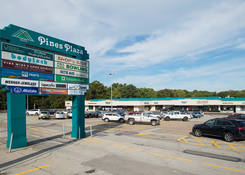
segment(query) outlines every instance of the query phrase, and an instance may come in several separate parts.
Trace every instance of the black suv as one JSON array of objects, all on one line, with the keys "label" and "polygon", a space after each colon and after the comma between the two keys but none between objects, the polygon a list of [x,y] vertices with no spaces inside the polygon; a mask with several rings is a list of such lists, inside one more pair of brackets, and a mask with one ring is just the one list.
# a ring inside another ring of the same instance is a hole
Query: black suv
[{"label": "black suv", "polygon": [[192,132],[195,136],[199,137],[203,135],[219,137],[224,138],[225,141],[230,142],[234,140],[241,139],[245,139],[245,121],[243,120],[236,119],[220,118],[216,118],[207,121],[202,124],[198,124],[193,126]]},{"label": "black suv", "polygon": [[228,117],[226,118],[233,119],[240,119],[245,120],[245,114],[233,113],[235,114],[228,115]]}]

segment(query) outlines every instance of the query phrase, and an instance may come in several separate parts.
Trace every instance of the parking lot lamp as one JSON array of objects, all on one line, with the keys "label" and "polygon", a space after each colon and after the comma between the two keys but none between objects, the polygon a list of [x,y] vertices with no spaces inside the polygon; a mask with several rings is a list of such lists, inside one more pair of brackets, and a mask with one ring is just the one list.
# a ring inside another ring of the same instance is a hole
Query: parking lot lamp
[{"label": "parking lot lamp", "polygon": [[[112,101],[112,87],[113,83],[111,83],[111,113],[113,108]],[[109,73],[109,77],[110,76],[114,75],[114,73]]]}]

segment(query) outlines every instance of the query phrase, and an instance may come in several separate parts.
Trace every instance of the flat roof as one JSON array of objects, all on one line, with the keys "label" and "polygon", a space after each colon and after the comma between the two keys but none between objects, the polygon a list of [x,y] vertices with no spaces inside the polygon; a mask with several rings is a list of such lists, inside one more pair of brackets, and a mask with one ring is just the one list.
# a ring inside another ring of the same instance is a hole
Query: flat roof
[{"label": "flat roof", "polygon": [[[183,100],[192,99],[209,100],[213,100],[230,101],[245,101],[245,98],[229,98],[213,97],[170,97],[168,98],[123,98],[117,99],[119,98],[115,99],[114,98],[111,100],[118,101],[157,101],[174,100]],[[93,99],[89,101],[99,102],[97,101],[103,101],[110,100],[112,99]]]}]

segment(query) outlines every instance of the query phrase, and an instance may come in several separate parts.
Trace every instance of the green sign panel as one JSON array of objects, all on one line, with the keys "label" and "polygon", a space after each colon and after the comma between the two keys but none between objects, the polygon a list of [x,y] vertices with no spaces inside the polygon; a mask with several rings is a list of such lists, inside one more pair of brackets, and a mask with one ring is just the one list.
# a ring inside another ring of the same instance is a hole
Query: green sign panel
[{"label": "green sign panel", "polygon": [[4,28],[1,33],[2,36],[4,36],[4,39],[9,40],[13,43],[24,46],[28,45],[31,46],[46,49],[54,52],[62,53],[68,55],[73,56],[79,59],[85,59],[83,60],[89,59],[89,56],[87,52],[84,47],[75,44],[62,40],[48,36],[44,34],[38,33],[24,28],[10,24],[10,25]]},{"label": "green sign panel", "polygon": [[40,50],[34,49],[23,47],[17,46],[12,44],[6,43],[2,43],[2,51],[5,51],[13,53],[25,55],[35,57],[51,60],[54,60],[54,55],[50,53],[45,52]]},{"label": "green sign panel", "polygon": [[55,75],[55,80],[58,82],[74,83],[81,84],[88,84],[89,82],[88,83],[88,78],[84,78],[74,77],[62,75]]}]

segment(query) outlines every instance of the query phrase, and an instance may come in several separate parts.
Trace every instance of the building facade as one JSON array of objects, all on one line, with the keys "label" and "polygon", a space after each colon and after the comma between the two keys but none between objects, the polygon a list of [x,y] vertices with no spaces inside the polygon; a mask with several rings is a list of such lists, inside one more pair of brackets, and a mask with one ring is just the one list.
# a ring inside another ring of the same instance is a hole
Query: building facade
[{"label": "building facade", "polygon": [[[196,111],[213,112],[228,112],[245,113],[245,98],[231,98],[209,97],[188,97],[186,98],[139,98],[117,99],[96,99],[85,101],[85,111],[109,110],[112,106],[114,110],[115,109],[126,109],[130,111],[145,111],[178,110]],[[66,101],[65,105],[67,109],[71,109],[72,105],[72,101]]]}]

